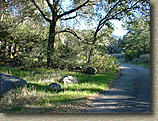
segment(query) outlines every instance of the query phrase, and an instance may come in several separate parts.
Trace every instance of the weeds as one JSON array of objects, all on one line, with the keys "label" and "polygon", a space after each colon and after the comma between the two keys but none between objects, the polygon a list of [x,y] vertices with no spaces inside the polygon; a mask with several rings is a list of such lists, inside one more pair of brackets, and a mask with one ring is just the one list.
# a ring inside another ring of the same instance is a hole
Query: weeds
[{"label": "weeds", "polygon": [[[4,67],[0,69],[0,73],[7,73],[9,69],[9,74],[23,79],[27,81],[27,88],[19,89],[16,90],[11,94],[4,96],[0,101],[0,112],[29,112],[29,113],[34,110],[36,112],[42,112],[44,107],[50,110],[54,110],[68,102],[75,102],[79,100],[80,99],[87,99],[92,96],[100,94],[99,93],[99,92],[107,89],[110,82],[115,79],[115,75],[117,74],[117,71],[116,71],[112,73],[105,73],[93,75],[88,75],[80,73],[74,72],[70,72],[58,70],[48,69],[50,70],[44,69],[33,69],[23,70],[19,70],[15,68],[8,68]],[[59,82],[58,80],[64,76],[66,76],[67,75],[71,75],[77,78],[78,82],[77,84],[73,84],[65,85],[64,84]],[[54,92],[49,89],[48,85],[53,82],[55,82],[61,85],[62,89],[60,92]]]}]

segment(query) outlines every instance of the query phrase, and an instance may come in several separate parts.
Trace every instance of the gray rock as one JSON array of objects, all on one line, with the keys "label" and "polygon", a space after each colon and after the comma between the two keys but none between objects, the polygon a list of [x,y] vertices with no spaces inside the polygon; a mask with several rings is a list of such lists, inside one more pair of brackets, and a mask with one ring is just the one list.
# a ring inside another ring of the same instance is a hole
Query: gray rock
[{"label": "gray rock", "polygon": [[50,85],[49,83],[49,88],[54,91],[59,92],[61,90],[61,86],[59,84],[55,83],[51,83]]},{"label": "gray rock", "polygon": [[94,75],[97,71],[97,69],[93,67],[88,67],[85,71],[85,73]]},{"label": "gray rock", "polygon": [[25,80],[15,77],[12,76],[8,74],[0,73],[0,96],[5,96],[3,95],[17,88],[22,87],[22,88],[27,86],[27,82]]},{"label": "gray rock", "polygon": [[72,76],[67,76],[63,78],[59,81],[65,82],[63,83],[66,84],[78,83],[77,79]]}]

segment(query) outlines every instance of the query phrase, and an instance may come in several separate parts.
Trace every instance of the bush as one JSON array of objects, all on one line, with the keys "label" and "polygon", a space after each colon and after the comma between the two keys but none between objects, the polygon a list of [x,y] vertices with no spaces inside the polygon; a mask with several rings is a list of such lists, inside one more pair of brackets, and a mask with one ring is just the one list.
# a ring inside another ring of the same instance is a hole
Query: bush
[{"label": "bush", "polygon": [[84,56],[79,56],[73,59],[71,58],[59,58],[54,59],[54,67],[52,68],[59,68],[57,69],[72,71],[76,70],[80,71],[79,70],[83,72],[86,68],[91,67],[93,67],[97,69],[97,72],[106,72],[113,71],[117,69],[119,65],[119,61],[115,58],[117,57],[110,57],[110,55],[104,55],[104,56],[97,54],[95,54],[92,58],[92,59],[90,64],[87,64],[87,58]]},{"label": "bush", "polygon": [[128,62],[132,63],[140,63],[142,61],[138,58],[134,58],[134,59]]},{"label": "bush", "polygon": [[111,54],[112,57],[116,57],[118,59],[122,59],[126,56],[124,54],[120,53],[114,53],[116,54]]},{"label": "bush", "polygon": [[144,54],[140,56],[140,59],[142,63],[150,63],[150,54]]},{"label": "bush", "polygon": [[141,55],[139,58],[135,58],[132,60],[128,62],[132,63],[146,63],[147,64],[148,63],[149,65],[150,61],[150,54],[145,54]]},{"label": "bush", "polygon": [[119,65],[119,61],[114,57],[110,57],[109,55],[103,55],[105,56],[99,55],[94,55],[91,62],[91,66],[96,68],[98,72],[103,72],[112,71],[117,69]]}]

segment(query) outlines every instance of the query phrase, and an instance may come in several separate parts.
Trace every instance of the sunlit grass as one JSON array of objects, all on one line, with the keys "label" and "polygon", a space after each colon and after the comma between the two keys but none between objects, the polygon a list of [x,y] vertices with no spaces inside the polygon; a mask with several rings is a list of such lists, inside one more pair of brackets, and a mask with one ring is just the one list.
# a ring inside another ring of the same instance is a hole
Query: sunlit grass
[{"label": "sunlit grass", "polygon": [[143,67],[147,69],[150,69],[150,64],[137,63],[130,63],[130,64],[138,66]]},{"label": "sunlit grass", "polygon": [[[27,89],[23,90],[24,91],[19,90],[15,92],[11,95],[6,96],[0,100],[1,109],[0,111],[9,110],[14,112],[15,111],[21,111],[25,108],[38,107],[38,106],[43,107],[52,107],[54,108],[59,105],[69,102],[76,101],[79,99],[86,99],[92,96],[97,95],[102,91],[108,89],[108,86],[111,81],[115,79],[115,75],[117,74],[117,71],[108,73],[102,73],[94,75],[89,75],[81,73],[58,70],[39,68],[32,69],[26,70],[21,70],[14,68],[3,67],[0,69],[0,73],[7,73],[13,76],[15,76],[23,79],[27,81]],[[59,83],[59,79],[67,75],[71,75],[77,78],[78,82],[77,84],[73,84],[65,85],[63,83]],[[53,82],[57,83],[61,85],[62,89],[60,92],[52,92],[48,87],[48,85]]]}]

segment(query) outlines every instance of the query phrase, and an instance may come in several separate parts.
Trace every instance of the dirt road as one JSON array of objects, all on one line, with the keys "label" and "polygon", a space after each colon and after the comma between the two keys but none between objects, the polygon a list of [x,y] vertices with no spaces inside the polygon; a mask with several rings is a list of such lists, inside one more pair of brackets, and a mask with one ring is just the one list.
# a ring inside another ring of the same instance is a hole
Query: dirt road
[{"label": "dirt road", "polygon": [[140,67],[127,64],[121,64],[123,65],[119,68],[121,69],[123,74],[122,75],[111,88],[110,90],[102,93],[97,99],[93,100],[91,104],[91,108],[88,109],[81,112],[82,113],[150,113],[150,71],[147,69]]}]

